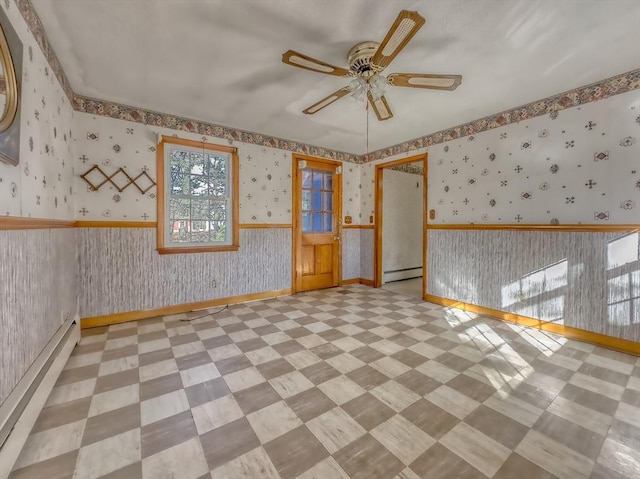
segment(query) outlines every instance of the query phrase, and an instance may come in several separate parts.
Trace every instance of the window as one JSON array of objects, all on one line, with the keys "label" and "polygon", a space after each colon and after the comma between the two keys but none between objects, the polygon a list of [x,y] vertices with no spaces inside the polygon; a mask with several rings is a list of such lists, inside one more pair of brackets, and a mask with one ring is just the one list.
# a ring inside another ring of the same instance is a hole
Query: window
[{"label": "window", "polygon": [[157,151],[158,171],[158,250],[161,254],[237,250],[239,237],[238,224],[238,158],[236,148],[164,136]]},{"label": "window", "polygon": [[333,172],[329,171],[309,169],[305,169],[302,173],[302,233],[329,233],[333,231]]}]

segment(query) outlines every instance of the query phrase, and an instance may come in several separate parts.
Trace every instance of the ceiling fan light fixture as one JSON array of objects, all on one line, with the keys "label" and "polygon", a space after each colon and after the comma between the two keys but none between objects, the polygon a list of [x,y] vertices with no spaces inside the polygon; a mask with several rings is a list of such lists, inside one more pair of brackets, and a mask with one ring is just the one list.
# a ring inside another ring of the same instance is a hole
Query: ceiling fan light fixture
[{"label": "ceiling fan light fixture", "polygon": [[351,97],[358,101],[366,101],[366,96],[370,93],[376,102],[385,94],[388,83],[387,79],[383,75],[375,74],[368,79],[368,80],[360,76],[353,78],[350,82],[348,88],[349,88]]},{"label": "ceiling fan light fixture", "polygon": [[362,101],[365,99],[366,95],[369,90],[369,86],[366,81],[366,80],[361,77],[356,77],[351,80],[349,84],[349,88],[351,97],[358,101]]}]

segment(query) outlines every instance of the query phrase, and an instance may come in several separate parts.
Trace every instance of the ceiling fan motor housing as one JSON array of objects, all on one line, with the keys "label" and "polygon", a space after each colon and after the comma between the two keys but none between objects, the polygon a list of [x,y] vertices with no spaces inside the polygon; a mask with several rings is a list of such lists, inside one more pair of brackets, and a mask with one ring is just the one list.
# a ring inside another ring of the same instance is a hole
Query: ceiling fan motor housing
[{"label": "ceiling fan motor housing", "polygon": [[371,65],[371,59],[377,50],[380,44],[378,42],[370,41],[355,44],[348,53],[347,58],[350,70],[354,75],[368,79],[379,71]]}]

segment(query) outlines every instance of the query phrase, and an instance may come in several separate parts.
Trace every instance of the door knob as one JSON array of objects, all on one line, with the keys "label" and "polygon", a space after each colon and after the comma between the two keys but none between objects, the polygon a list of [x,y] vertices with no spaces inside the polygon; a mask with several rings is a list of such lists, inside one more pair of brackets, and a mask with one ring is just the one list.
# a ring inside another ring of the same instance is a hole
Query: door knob
[{"label": "door knob", "polygon": [[334,241],[339,241],[340,239],[340,237],[339,236],[335,236],[333,237]]}]

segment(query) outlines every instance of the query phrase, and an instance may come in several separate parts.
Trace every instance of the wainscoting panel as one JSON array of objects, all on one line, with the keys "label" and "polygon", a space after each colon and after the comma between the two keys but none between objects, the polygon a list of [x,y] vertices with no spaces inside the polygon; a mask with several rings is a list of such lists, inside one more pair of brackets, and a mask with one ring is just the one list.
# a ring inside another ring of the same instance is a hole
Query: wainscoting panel
[{"label": "wainscoting panel", "polygon": [[360,276],[360,229],[352,228],[344,228],[342,231],[342,279],[347,280],[361,277]]},{"label": "wainscoting panel", "polygon": [[161,255],[156,250],[156,230],[148,228],[80,228],[79,233],[79,264],[78,268],[80,307],[80,317],[89,317],[148,309],[262,292],[291,288],[291,228],[240,229],[240,249],[236,252],[225,252]]},{"label": "wainscoting panel", "polygon": [[0,304],[0,403],[1,405],[66,318],[74,318],[77,308],[76,289],[76,229],[51,229],[0,231],[0,286],[2,293]]},{"label": "wainscoting panel", "polygon": [[624,339],[640,342],[640,282],[639,233],[613,233],[477,230],[429,230],[427,293],[433,295],[552,322]]},{"label": "wainscoting panel", "polygon": [[374,229],[360,229],[360,277],[369,280],[374,280]]}]

